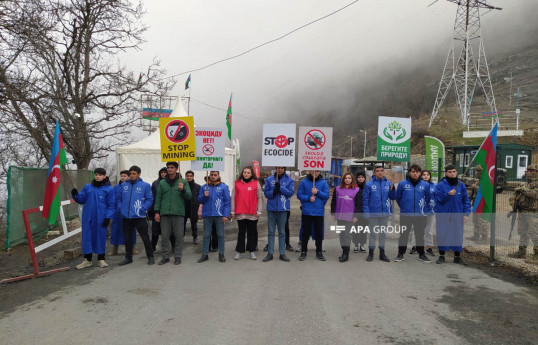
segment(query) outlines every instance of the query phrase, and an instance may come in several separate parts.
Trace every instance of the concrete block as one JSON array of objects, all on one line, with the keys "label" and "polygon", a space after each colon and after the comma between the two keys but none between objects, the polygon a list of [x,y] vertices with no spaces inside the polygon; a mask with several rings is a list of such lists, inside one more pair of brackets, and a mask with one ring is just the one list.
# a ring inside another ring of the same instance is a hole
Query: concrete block
[{"label": "concrete block", "polygon": [[82,255],[82,248],[78,247],[80,248],[75,248],[69,249],[64,251],[64,260],[72,260]]}]

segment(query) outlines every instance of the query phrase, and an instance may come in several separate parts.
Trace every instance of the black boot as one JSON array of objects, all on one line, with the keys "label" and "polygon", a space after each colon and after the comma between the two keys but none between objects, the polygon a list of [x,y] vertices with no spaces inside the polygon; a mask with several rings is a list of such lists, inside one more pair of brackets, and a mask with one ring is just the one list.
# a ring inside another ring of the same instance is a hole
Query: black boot
[{"label": "black boot", "polygon": [[342,247],[343,251],[342,255],[339,257],[339,261],[342,262],[347,262],[349,258],[349,254],[350,248],[349,246],[344,246]]},{"label": "black boot", "polygon": [[379,259],[380,259],[381,261],[390,262],[390,259],[385,255],[385,251],[384,249],[380,249]]},{"label": "black boot", "polygon": [[374,261],[373,260],[374,249],[369,249],[369,253],[367,257],[366,261],[370,262]]}]

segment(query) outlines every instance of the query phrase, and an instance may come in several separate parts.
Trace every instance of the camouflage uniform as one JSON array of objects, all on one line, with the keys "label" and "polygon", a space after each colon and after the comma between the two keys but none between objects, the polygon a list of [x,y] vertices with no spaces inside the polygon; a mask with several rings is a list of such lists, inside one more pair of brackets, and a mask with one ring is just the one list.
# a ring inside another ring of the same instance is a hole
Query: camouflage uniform
[{"label": "camouflage uniform", "polygon": [[[487,241],[490,229],[489,228],[489,223],[482,218],[481,214],[472,213],[472,219],[474,227],[474,234],[472,240],[476,241],[481,239]],[[480,180],[481,173],[483,169],[481,165],[476,165],[477,178],[469,179],[467,180],[469,185],[468,189],[468,194],[472,205],[473,205],[479,188]]]},{"label": "camouflage uniform", "polygon": [[[525,257],[529,239],[532,240],[534,247],[534,255],[538,257],[538,170],[538,164],[533,164],[528,167],[526,178],[526,182],[522,183],[519,187],[515,189],[516,194],[516,198],[518,201],[518,233],[520,237],[518,256]],[[514,199],[509,200],[513,208]]]}]

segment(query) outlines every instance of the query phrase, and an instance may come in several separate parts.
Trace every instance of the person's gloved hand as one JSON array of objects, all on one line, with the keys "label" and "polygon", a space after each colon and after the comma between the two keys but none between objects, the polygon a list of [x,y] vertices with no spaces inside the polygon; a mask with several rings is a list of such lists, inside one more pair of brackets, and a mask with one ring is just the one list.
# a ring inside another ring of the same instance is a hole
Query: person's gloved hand
[{"label": "person's gloved hand", "polygon": [[280,182],[276,181],[278,182],[275,182],[274,188],[274,192],[275,194],[279,192],[280,190]]},{"label": "person's gloved hand", "polygon": [[73,188],[71,191],[72,196],[75,197],[77,196],[79,192],[78,191],[76,188]]},{"label": "person's gloved hand", "polygon": [[111,219],[109,218],[105,218],[102,224],[102,227],[108,227],[110,224],[111,223]]}]

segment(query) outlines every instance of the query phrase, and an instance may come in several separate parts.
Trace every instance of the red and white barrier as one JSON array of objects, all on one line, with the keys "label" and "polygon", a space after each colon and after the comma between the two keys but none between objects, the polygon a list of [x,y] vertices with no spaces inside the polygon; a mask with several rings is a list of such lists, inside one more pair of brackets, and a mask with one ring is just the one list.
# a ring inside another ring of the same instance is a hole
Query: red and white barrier
[{"label": "red and white barrier", "polygon": [[34,246],[28,214],[42,211],[43,206],[33,208],[24,210],[22,212],[30,253],[34,270],[34,273],[18,277],[0,280],[0,284],[8,283],[42,276],[46,276],[57,272],[69,270],[69,267],[64,267],[48,271],[40,272],[36,254],[37,253],[49,247],[81,232],[81,227],[68,232],[65,217],[62,206],[74,203],[74,200],[66,200],[61,202],[60,211],[60,215],[63,231],[63,235],[36,247]]}]

